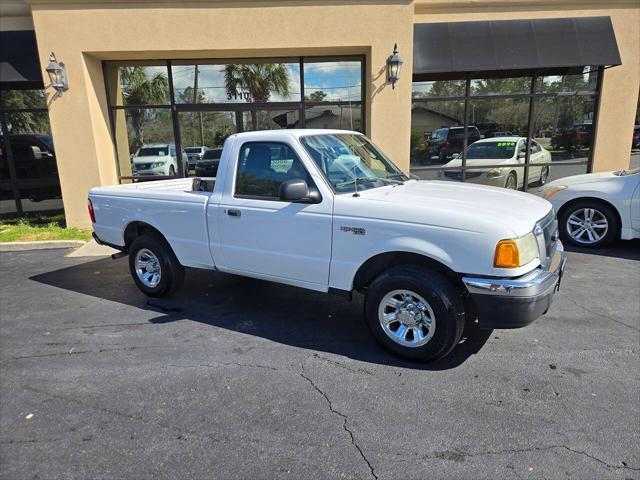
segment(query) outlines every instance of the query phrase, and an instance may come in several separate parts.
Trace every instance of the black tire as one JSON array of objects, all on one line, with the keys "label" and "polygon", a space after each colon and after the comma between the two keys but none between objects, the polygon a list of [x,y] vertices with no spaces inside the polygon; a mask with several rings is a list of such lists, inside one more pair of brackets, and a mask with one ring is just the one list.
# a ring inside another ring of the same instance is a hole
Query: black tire
[{"label": "black tire", "polygon": [[[377,277],[368,288],[364,302],[365,318],[367,325],[377,342],[393,354],[415,361],[425,362],[441,358],[448,354],[459,342],[465,326],[465,311],[461,293],[447,277],[437,271],[421,266],[405,265],[390,268]],[[381,325],[378,315],[380,304],[386,295],[395,290],[408,290],[417,294],[427,301],[435,317],[435,329],[432,338],[424,345],[413,347],[404,346],[391,339]]]},{"label": "black tire", "polygon": [[[506,180],[505,181],[505,188],[517,190],[518,189],[517,176],[515,172],[510,172]],[[513,188],[510,187],[510,185],[513,185]]]},{"label": "black tire", "polygon": [[[132,243],[129,249],[129,265],[131,274],[134,281],[140,290],[146,295],[152,297],[159,297],[168,296],[180,288],[184,280],[185,270],[164,238],[157,234],[143,234],[135,239]],[[159,282],[153,287],[144,284],[136,272],[136,256],[141,249],[146,249],[150,251],[157,257],[161,274]]]},{"label": "black tire", "polygon": [[547,166],[543,166],[541,170],[540,177],[533,185],[534,186],[542,186],[546,184],[548,177],[549,171],[549,167]]},{"label": "black tire", "polygon": [[169,175],[171,176],[175,176],[176,172],[175,171],[175,167],[172,165],[170,165],[169,170]]},{"label": "black tire", "polygon": [[[561,210],[559,217],[559,224],[560,236],[563,242],[579,247],[586,248],[596,248],[608,245],[618,237],[619,223],[617,214],[611,206],[603,202],[593,199],[582,199],[574,202]],[[597,241],[590,241],[587,235],[581,239],[584,241],[579,241],[572,237],[569,232],[570,226],[568,222],[570,218],[574,213],[580,216],[580,212],[586,208],[595,210],[594,218],[599,219],[600,215],[606,219],[608,226],[605,234]]]}]

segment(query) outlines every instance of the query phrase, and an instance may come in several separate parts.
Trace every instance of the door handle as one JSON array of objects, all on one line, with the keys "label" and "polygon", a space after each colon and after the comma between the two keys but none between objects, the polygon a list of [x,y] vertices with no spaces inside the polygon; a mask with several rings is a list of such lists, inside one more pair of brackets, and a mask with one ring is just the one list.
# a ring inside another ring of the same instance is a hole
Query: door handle
[{"label": "door handle", "polygon": [[226,210],[227,215],[236,217],[240,217],[241,215],[241,211],[236,209],[230,209]]}]

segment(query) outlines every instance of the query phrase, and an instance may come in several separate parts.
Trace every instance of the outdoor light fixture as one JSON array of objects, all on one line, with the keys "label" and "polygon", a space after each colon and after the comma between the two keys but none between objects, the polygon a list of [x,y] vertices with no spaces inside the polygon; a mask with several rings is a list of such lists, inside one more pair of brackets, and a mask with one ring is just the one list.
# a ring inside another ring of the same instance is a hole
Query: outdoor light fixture
[{"label": "outdoor light fixture", "polygon": [[50,80],[50,84],[56,91],[54,98],[60,96],[64,91],[68,90],[68,83],[65,64],[57,61],[55,54],[51,51],[50,56],[50,61],[46,68]]},{"label": "outdoor light fixture", "polygon": [[388,80],[391,84],[393,89],[395,88],[395,83],[399,80],[403,63],[404,63],[400,57],[397,50],[397,43],[396,43],[393,50],[392,54],[387,60]]}]

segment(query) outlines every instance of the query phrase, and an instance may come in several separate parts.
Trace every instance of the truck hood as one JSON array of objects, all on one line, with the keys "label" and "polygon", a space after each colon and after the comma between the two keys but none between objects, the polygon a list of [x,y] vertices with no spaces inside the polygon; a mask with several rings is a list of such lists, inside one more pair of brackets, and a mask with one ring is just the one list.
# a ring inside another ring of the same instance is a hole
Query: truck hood
[{"label": "truck hood", "polygon": [[[464,230],[482,232],[499,230],[504,235],[520,236],[532,231],[534,224],[548,214],[553,207],[548,201],[530,194],[511,190],[474,184],[439,181],[419,181],[411,180],[402,185],[383,187],[360,191],[361,198],[373,204],[372,216],[378,215],[387,216],[389,220],[413,222]],[[384,205],[387,208],[376,208]]]}]

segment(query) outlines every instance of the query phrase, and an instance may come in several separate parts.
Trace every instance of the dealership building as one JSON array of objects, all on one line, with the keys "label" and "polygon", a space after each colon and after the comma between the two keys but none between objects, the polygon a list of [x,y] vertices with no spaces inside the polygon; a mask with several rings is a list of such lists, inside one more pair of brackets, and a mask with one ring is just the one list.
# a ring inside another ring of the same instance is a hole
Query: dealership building
[{"label": "dealership building", "polygon": [[3,0],[0,5],[0,216],[64,212],[69,225],[87,227],[86,196],[91,187],[148,180],[149,175],[133,161],[151,148],[176,159],[164,174],[170,176],[194,175],[193,168],[195,147],[219,148],[227,136],[242,131],[289,128],[336,128],[362,131],[400,167],[420,178],[478,182],[489,171],[502,172],[466,154],[478,139],[496,138],[495,146],[515,149],[514,136],[527,139],[508,167],[518,179],[514,187],[535,192],[543,181],[581,173],[629,168],[640,87],[640,5],[637,0],[513,0],[237,1]]}]

